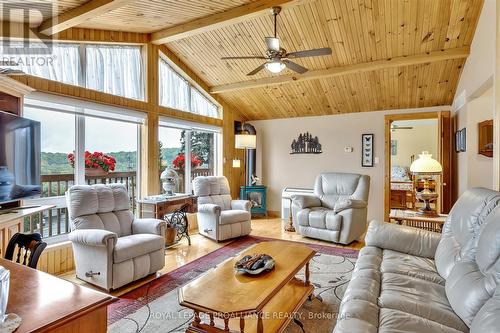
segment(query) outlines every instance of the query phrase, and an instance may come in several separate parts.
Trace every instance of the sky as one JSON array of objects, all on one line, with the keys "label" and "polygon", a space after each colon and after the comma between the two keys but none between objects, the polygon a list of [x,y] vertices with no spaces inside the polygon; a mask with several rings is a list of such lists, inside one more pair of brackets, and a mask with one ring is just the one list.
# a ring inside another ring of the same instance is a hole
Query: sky
[{"label": "sky", "polygon": [[[85,138],[86,150],[93,151],[111,152],[122,151],[137,151],[137,125],[134,124],[102,119],[87,117]],[[30,108],[25,108],[24,113],[24,117],[41,122],[42,140],[42,152],[54,152],[69,153],[74,151],[75,141],[75,116],[63,113],[38,110]],[[166,128],[160,128],[159,133],[159,140],[162,141],[164,148],[176,148],[180,147],[181,130]]]}]

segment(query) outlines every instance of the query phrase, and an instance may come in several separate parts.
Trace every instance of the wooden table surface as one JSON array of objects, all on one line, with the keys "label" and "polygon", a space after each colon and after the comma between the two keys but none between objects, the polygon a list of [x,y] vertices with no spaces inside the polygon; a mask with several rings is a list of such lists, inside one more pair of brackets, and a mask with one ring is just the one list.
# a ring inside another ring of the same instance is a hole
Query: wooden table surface
[{"label": "wooden table surface", "polygon": [[0,265],[10,270],[10,289],[7,309],[7,313],[14,313],[22,317],[22,323],[15,333],[32,332],[52,332],[57,328],[77,318],[103,307],[105,307],[115,299],[111,296],[85,287],[80,286],[40,271],[0,258]]},{"label": "wooden table surface", "polygon": [[[307,264],[314,255],[316,251],[302,244],[297,244],[280,241],[271,241],[257,244],[247,249],[239,255],[222,263],[215,268],[179,289],[179,298],[181,305],[202,311],[231,314],[250,313],[261,310],[266,303]],[[257,254],[265,253],[273,257],[276,263],[274,270],[257,276],[242,274],[235,274],[234,264],[246,254]]]}]

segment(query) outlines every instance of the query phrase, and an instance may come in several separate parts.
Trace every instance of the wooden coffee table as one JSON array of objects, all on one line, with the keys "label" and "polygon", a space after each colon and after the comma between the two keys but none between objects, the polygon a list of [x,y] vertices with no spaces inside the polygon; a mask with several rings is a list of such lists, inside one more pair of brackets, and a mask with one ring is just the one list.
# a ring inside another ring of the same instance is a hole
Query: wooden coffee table
[{"label": "wooden coffee table", "polygon": [[[250,247],[235,257],[231,258],[179,289],[179,302],[182,306],[192,309],[194,313],[194,320],[185,332],[192,333],[212,332],[216,333],[239,332],[258,333],[267,332],[271,333],[282,332],[293,318],[293,315],[312,294],[314,289],[309,280],[309,262],[316,252],[305,245],[301,244],[279,241],[261,242]],[[234,268],[234,264],[246,254],[265,253],[272,256],[276,262],[274,270],[255,276],[236,274]],[[305,266],[305,282],[294,276]]]}]

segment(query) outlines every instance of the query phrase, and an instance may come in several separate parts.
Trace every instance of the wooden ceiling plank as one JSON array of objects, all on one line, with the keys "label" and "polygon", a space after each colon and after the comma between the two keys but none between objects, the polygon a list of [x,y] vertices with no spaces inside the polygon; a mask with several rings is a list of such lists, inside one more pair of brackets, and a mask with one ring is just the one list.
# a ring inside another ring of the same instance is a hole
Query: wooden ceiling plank
[{"label": "wooden ceiling plank", "polygon": [[38,29],[39,32],[50,36],[62,31],[78,25],[86,21],[91,18],[98,16],[128,4],[136,0],[92,0],[78,7],[72,9],[58,16],[48,19],[41,23]]},{"label": "wooden ceiling plank", "polygon": [[255,17],[274,6],[280,6],[285,7],[304,3],[311,0],[260,0],[230,9],[224,12],[218,13],[165,29],[152,33],[152,42],[156,44],[163,44],[167,43],[224,27],[238,23]]},{"label": "wooden ceiling plank", "polygon": [[283,83],[304,81],[316,79],[323,77],[328,77],[352,74],[377,70],[384,68],[391,68],[419,64],[440,61],[449,59],[466,58],[469,54],[469,47],[451,49],[404,57],[400,57],[392,58],[370,62],[361,63],[339,67],[309,71],[302,75],[284,76],[277,76],[260,79],[246,81],[224,85],[211,87],[211,92],[213,93],[228,92],[226,91],[245,89]]}]

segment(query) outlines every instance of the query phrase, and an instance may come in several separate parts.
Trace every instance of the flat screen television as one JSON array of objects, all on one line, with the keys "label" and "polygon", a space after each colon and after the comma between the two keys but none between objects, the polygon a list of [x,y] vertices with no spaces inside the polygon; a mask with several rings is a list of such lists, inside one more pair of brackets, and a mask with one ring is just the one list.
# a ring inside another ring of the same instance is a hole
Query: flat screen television
[{"label": "flat screen television", "polygon": [[41,130],[40,123],[5,112],[0,111],[0,210],[3,204],[24,199],[37,197],[41,195],[41,181],[40,177],[41,169]]}]

